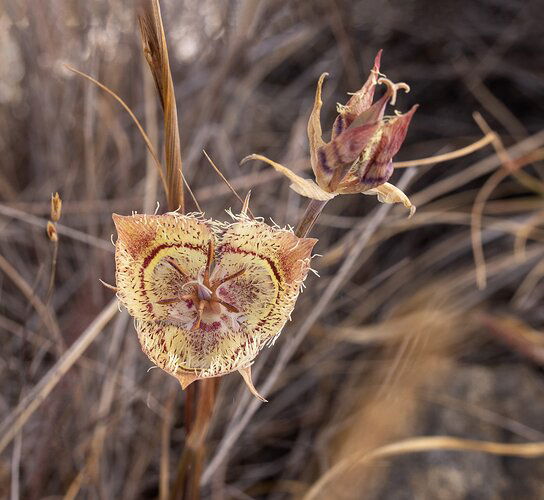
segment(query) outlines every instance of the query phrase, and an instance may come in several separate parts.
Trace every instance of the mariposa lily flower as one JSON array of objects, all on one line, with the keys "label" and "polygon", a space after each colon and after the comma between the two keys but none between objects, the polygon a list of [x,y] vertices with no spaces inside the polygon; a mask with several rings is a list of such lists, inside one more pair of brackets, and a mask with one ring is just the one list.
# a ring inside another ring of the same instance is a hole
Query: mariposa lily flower
[{"label": "mariposa lily flower", "polygon": [[[322,201],[328,200],[339,194],[350,194],[359,193],[377,195],[380,202],[391,203],[402,202],[412,213],[415,209],[405,194],[393,185],[387,182],[393,173],[393,164],[392,159],[399,150],[406,136],[407,130],[417,105],[405,114],[397,113],[388,117],[384,114],[387,104],[395,105],[398,90],[410,91],[406,83],[394,83],[380,73],[381,50],[377,55],[369,77],[360,90],[354,93],[345,105],[337,104],[338,115],[332,127],[331,140],[325,143],[322,137],[320,114],[322,103],[322,85],[327,73],[323,73],[318,81],[314,104],[308,124],[308,133],[311,165],[315,176],[315,181],[302,178],[286,167],[263,156],[254,154],[244,158],[243,162],[253,159],[266,162],[291,180],[291,188],[303,196]],[[375,90],[380,83],[386,86],[386,91],[380,99],[373,103]]]},{"label": "mariposa lily flower", "polygon": [[253,394],[262,399],[251,382],[251,365],[261,349],[275,340],[288,320],[310,267],[311,251],[317,240],[309,238],[299,238],[290,230],[271,226],[242,214],[230,224],[205,219],[199,216],[169,213],[164,215],[112,215],[118,234],[115,253],[117,294],[121,303],[135,319],[138,336],[143,350],[153,363],[178,379],[184,388],[197,379],[220,376],[239,370]]}]

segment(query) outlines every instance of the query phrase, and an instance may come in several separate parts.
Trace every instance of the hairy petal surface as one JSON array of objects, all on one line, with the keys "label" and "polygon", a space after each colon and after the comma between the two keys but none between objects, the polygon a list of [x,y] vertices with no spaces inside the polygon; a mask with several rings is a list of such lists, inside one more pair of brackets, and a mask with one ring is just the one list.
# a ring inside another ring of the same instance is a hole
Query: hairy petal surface
[{"label": "hairy petal surface", "polygon": [[136,327],[142,348],[153,363],[178,378],[183,388],[196,379],[223,375],[237,370],[246,375],[259,350],[279,335],[295,304],[302,283],[308,272],[311,252],[316,240],[298,238],[291,231],[273,227],[244,216],[236,217],[233,224],[225,224],[173,213],[159,216],[134,215],[125,217],[113,215],[119,237],[116,244],[116,279],[120,301],[136,319]]},{"label": "hairy petal surface", "polygon": [[171,307],[159,304],[159,300],[174,297],[179,294],[186,283],[196,279],[201,268],[206,264],[208,247],[215,237],[209,222],[198,218],[171,213],[163,215],[144,215],[122,216],[114,214],[113,218],[118,234],[115,257],[118,298],[132,316],[139,320],[155,320],[167,318]]}]

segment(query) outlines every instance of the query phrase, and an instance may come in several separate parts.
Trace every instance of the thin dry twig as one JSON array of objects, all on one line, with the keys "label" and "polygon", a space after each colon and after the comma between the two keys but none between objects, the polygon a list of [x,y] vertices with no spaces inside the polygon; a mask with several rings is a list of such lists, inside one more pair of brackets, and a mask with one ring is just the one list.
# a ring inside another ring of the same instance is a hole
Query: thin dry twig
[{"label": "thin dry twig", "polygon": [[503,169],[497,171],[487,180],[477,195],[472,208],[471,239],[473,247],[476,275],[476,281],[479,289],[485,288],[487,280],[486,273],[486,267],[481,234],[481,228],[482,214],[487,200],[499,184],[510,174],[513,169],[513,163],[502,143],[498,135],[494,133],[479,113],[475,113],[474,118],[484,133],[492,137],[492,143],[498,157],[503,165]]},{"label": "thin dry twig", "polygon": [[35,293],[31,286],[25,280],[15,268],[0,254],[0,268],[17,287],[36,311],[47,329],[50,333],[57,349],[57,353],[62,353],[65,348],[65,343],[56,320],[50,310]]},{"label": "thin dry twig", "polygon": [[119,309],[116,297],[100,312],[86,330],[80,335],[78,339],[63,355],[41,380],[29,392],[25,397],[0,425],[0,453],[4,450],[32,415],[39,407],[64,376],[102,331]]},{"label": "thin dry twig", "polygon": [[[104,240],[64,225],[62,224],[57,224],[56,226],[58,233],[76,241],[110,252],[114,252],[114,248],[110,241]],[[35,216],[15,208],[0,204],[0,215],[13,218],[24,222],[39,228],[43,230],[44,225],[47,224],[47,219]]]},{"label": "thin dry twig", "polygon": [[320,478],[304,496],[304,500],[311,500],[319,498],[321,494],[325,494],[325,489],[330,481],[352,468],[366,464],[377,459],[436,450],[467,451],[480,452],[497,455],[508,456],[514,456],[524,458],[534,458],[544,455],[544,442],[515,444],[480,441],[456,438],[448,436],[424,437],[412,438],[383,446],[372,451],[361,454],[357,453],[345,458],[325,473]]},{"label": "thin dry twig", "polygon": [[66,68],[88,80],[106,92],[119,102],[131,118],[136,125],[154,161],[163,184],[166,192],[167,190],[167,185],[164,176],[162,166],[151,142],[143,127],[130,108],[115,92],[89,75],[74,68],[66,63]]},{"label": "thin dry twig", "polygon": [[[215,171],[228,187],[235,197],[239,200],[243,208],[245,205],[245,201],[241,198],[232,185],[226,178],[210,157],[207,152],[204,149],[203,152],[208,161]],[[251,217],[255,218],[248,205],[247,210]]]},{"label": "thin dry twig", "polygon": [[395,162],[393,164],[394,168],[402,168],[431,165],[456,159],[470,154],[480,149],[493,142],[495,136],[494,132],[487,134],[482,138],[472,144],[454,151],[438,155],[415,160]]}]

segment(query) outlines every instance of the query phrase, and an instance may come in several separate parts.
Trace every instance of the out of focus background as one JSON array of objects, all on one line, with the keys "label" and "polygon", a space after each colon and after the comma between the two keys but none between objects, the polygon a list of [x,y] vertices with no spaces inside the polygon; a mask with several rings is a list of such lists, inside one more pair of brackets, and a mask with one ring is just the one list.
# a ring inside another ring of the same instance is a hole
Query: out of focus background
[{"label": "out of focus background", "polygon": [[[281,225],[297,223],[306,204],[273,169],[257,163],[239,166],[242,157],[258,152],[310,176],[306,127],[319,74],[329,72],[324,91],[323,126],[326,136],[335,117],[335,106],[365,82],[377,50],[383,49],[382,70],[391,80],[409,82],[412,92],[400,95],[396,106],[404,111],[420,103],[397,161],[452,152],[485,136],[472,117],[477,110],[501,139],[470,155],[444,163],[398,170],[394,175],[419,210],[410,220],[404,208],[381,206],[373,196],[340,196],[328,204],[312,234],[319,239],[314,267],[321,277],[311,276],[290,322],[273,348],[265,350],[256,363],[254,380],[258,389],[268,384],[267,404],[258,406],[237,375],[223,377],[209,437],[203,479],[203,499],[299,498],[346,499],[535,499],[544,497],[544,460],[450,450],[438,442],[431,451],[414,452],[408,440],[404,454],[368,458],[383,445],[422,436],[440,436],[512,444],[544,441],[544,336],[541,332],[544,261],[544,48],[542,40],[542,4],[539,0],[409,1],[165,1],[161,2],[177,99],[185,176],[207,215],[226,220],[225,208],[241,206],[201,154],[204,148],[242,196],[252,189],[252,211]],[[124,109],[109,95],[65,68],[66,63],[95,77],[123,97],[159,148],[162,140],[161,113],[153,82],[143,56],[133,2],[121,0],[5,0],[0,3],[0,444],[0,497],[15,499],[68,498],[164,498],[184,444],[183,395],[176,380],[155,369],[141,351],[129,316],[120,312],[104,326],[100,321],[113,295],[97,281],[114,282],[112,214],[164,210],[164,194],[139,132]],[[63,199],[54,284],[50,289],[54,244],[46,235],[51,193],[58,191]],[[58,361],[83,335],[86,340],[70,362]]]}]

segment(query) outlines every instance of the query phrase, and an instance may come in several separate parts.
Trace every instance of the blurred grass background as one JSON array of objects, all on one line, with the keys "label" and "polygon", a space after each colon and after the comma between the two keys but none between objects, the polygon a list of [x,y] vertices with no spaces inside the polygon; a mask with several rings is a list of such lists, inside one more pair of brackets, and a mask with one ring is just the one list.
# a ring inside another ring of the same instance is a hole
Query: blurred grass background
[{"label": "blurred grass background", "polygon": [[[162,7],[177,98],[185,175],[208,217],[227,219],[224,209],[240,205],[204,159],[204,148],[242,196],[251,188],[253,212],[281,224],[295,224],[307,204],[273,170],[257,164],[237,166],[243,156],[260,152],[297,170],[308,170],[306,124],[318,75],[327,70],[322,117],[326,134],[335,114],[335,106],[365,81],[376,51],[383,47],[382,70],[391,80],[409,82],[413,91],[398,98],[401,110],[420,104],[397,161],[420,158],[466,146],[483,135],[471,116],[478,110],[499,135],[517,167],[511,176],[492,147],[455,161],[410,170],[403,182],[418,211],[410,220],[402,207],[380,207],[373,196],[341,196],[328,204],[312,235],[320,239],[314,266],[322,277],[312,277],[279,341],[258,358],[254,378],[257,388],[269,383],[268,404],[258,407],[236,375],[224,377],[212,426],[203,486],[204,499],[300,498],[317,483],[319,499],[484,499],[544,497],[544,461],[439,450],[360,464],[353,457],[402,438],[438,435],[511,443],[544,441],[544,337],[541,333],[544,260],[543,236],[544,57],[540,1],[482,0],[471,2],[387,1],[162,1]],[[0,415],[5,433],[15,408],[112,299],[97,279],[114,282],[111,212],[152,211],[165,200],[143,142],[130,118],[112,98],[65,68],[65,62],[92,75],[118,93],[135,112],[156,144],[161,144],[162,125],[154,85],[142,55],[133,1],[5,0],[0,3],[0,376]],[[141,351],[129,317],[119,313],[56,386],[0,455],[0,496],[4,498],[165,498],[165,483],[173,476],[184,441],[183,396],[175,380],[151,366]],[[63,203],[54,294],[46,303],[53,247],[45,232],[52,192],[60,192]],[[487,288],[477,289],[470,231],[477,212],[482,212],[482,236],[487,264]],[[485,205],[479,201],[491,178],[500,178]],[[346,461],[353,466],[318,483],[333,467]]]}]

